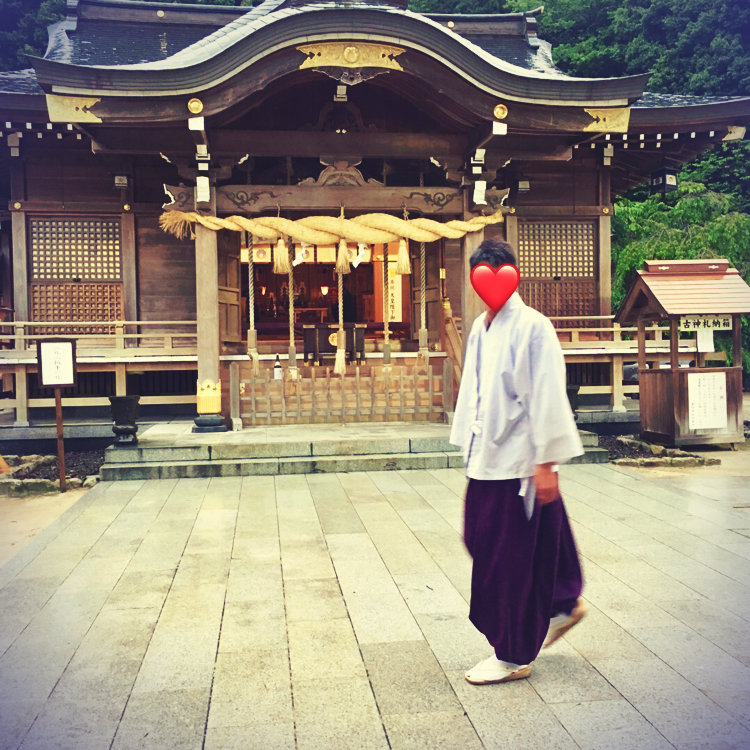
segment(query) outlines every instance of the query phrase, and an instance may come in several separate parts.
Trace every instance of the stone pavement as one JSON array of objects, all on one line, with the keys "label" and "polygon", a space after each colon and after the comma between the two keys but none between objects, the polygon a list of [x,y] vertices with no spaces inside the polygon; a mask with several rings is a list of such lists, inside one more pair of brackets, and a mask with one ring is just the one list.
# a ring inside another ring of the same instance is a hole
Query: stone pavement
[{"label": "stone pavement", "polygon": [[467,620],[470,563],[461,541],[463,478],[460,469],[134,481],[100,483],[0,569],[0,748],[100,750],[106,749],[391,748],[560,748],[717,749],[750,747],[750,496],[746,477],[653,478],[605,464],[563,467],[563,491],[583,558],[590,617],[537,659],[529,681],[475,688],[464,681],[463,672],[490,651]]}]

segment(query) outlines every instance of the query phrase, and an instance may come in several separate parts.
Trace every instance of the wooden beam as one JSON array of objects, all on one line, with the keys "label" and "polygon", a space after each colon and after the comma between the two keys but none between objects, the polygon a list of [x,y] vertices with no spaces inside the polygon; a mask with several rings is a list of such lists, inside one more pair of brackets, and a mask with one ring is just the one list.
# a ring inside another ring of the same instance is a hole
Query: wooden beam
[{"label": "wooden beam", "polygon": [[[291,186],[263,185],[225,185],[216,189],[216,211],[226,214],[255,214],[270,210],[307,210],[338,211],[343,204],[348,210],[368,212],[376,210],[401,212],[404,207],[409,211],[427,214],[461,215],[463,208],[463,193],[460,189],[448,187],[440,188],[409,187],[389,188],[368,185],[359,187],[303,185]],[[193,188],[186,186],[169,186],[165,187],[175,199],[169,208],[173,210],[193,211]],[[488,203],[493,206],[500,201],[503,191],[487,190]]]},{"label": "wooden beam", "polygon": [[[432,156],[443,161],[450,157],[462,157],[466,149],[466,137],[454,134],[395,132],[351,132],[343,133],[311,131],[214,130],[208,122],[207,132],[211,145],[211,155],[217,159],[239,158],[248,152],[257,157],[267,156],[318,157],[325,156],[371,158],[385,157],[396,158],[428,158]],[[94,151],[104,153],[141,154],[194,155],[195,144],[184,128],[119,128],[92,128]]]}]

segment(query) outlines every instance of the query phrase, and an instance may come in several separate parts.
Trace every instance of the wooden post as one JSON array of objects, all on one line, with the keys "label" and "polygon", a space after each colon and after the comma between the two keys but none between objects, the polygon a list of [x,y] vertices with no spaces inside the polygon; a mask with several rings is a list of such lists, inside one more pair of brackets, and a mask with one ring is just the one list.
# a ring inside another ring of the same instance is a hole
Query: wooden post
[{"label": "wooden post", "polygon": [[598,225],[598,286],[597,290],[599,315],[611,315],[611,216],[607,214],[599,216]]},{"label": "wooden post", "polygon": [[117,363],[115,366],[115,396],[123,396],[127,395],[127,374],[126,365],[122,363]]},{"label": "wooden post", "polygon": [[29,321],[28,289],[28,269],[26,227],[26,214],[22,211],[14,211],[11,215],[13,254],[13,265],[14,317],[15,321]]},{"label": "wooden post", "polygon": [[670,365],[673,373],[679,369],[679,323],[677,318],[670,318]]},{"label": "wooden post", "polygon": [[27,374],[26,366],[23,364],[17,364],[14,369],[15,401],[16,402],[14,426],[18,427],[25,426],[29,426],[28,401]]},{"label": "wooden post", "polygon": [[646,354],[646,318],[638,318],[638,325],[637,341],[638,345],[638,365],[639,373],[647,368]]},{"label": "wooden post", "polygon": [[60,492],[66,492],[65,461],[62,412],[61,393],[61,387],[54,387],[56,421],[57,447],[59,482],[59,486]]},{"label": "wooden post", "polygon": [[443,403],[444,419],[447,423],[449,420],[449,415],[452,414],[454,407],[454,388],[453,363],[450,357],[445,357],[443,361],[442,379],[443,395]]},{"label": "wooden post", "polygon": [[[196,306],[197,330],[198,377],[197,392],[197,415],[193,432],[223,432],[227,429],[221,414],[221,388],[219,364],[219,341],[220,337],[218,281],[218,245],[216,232],[196,223],[195,228]],[[211,194],[212,202],[215,207],[215,192],[212,187]]]},{"label": "wooden post", "polygon": [[[123,295],[123,316],[126,321],[134,321],[138,319],[137,292],[136,243],[135,217],[131,210],[123,212],[121,216],[121,252]],[[128,332],[138,332],[133,327]]]},{"label": "wooden post", "polygon": [[230,419],[233,431],[242,431],[242,422],[240,412],[240,385],[239,362],[235,361],[230,363],[229,370]]},{"label": "wooden post", "polygon": [[623,355],[613,353],[611,365],[612,391],[611,403],[613,412],[625,412],[626,410],[623,401],[624,397],[623,384]]},{"label": "wooden post", "polygon": [[[473,289],[470,278],[470,257],[485,238],[484,228],[480,231],[467,233],[462,240],[462,266],[463,272],[462,301],[462,325],[464,354],[470,331],[475,318],[485,311],[485,305]],[[471,218],[471,213],[463,218]]]}]

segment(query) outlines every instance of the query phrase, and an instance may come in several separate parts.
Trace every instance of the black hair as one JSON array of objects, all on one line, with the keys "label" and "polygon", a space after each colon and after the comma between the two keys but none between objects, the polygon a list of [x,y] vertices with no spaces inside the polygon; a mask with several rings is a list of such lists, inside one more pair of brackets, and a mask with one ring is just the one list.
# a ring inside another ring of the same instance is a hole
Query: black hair
[{"label": "black hair", "polygon": [[487,239],[482,242],[470,258],[470,263],[471,269],[482,263],[486,263],[494,268],[498,268],[505,264],[517,265],[515,255],[510,245],[506,242],[496,239]]}]

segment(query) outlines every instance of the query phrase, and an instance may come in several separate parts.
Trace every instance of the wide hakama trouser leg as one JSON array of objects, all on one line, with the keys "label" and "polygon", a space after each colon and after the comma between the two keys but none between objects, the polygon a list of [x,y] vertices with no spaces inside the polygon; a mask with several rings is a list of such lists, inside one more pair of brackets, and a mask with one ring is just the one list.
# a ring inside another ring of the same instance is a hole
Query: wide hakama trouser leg
[{"label": "wide hakama trouser leg", "polygon": [[575,544],[562,500],[536,507],[530,520],[526,518],[522,497],[518,496],[520,480],[470,480],[466,494],[464,540],[473,560],[471,589],[470,620],[492,645],[498,659],[521,665],[532,663],[545,640],[551,616],[570,612],[582,590],[582,574]]}]

